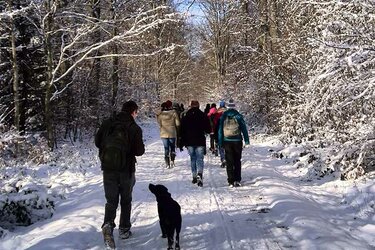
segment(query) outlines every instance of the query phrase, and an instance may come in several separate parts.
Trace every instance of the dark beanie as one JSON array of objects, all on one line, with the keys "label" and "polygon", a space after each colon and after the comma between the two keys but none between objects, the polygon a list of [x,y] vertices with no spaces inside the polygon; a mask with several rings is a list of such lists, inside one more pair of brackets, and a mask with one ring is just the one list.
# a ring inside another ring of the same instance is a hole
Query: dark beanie
[{"label": "dark beanie", "polygon": [[199,102],[196,100],[192,100],[190,106],[193,107],[199,107]]}]

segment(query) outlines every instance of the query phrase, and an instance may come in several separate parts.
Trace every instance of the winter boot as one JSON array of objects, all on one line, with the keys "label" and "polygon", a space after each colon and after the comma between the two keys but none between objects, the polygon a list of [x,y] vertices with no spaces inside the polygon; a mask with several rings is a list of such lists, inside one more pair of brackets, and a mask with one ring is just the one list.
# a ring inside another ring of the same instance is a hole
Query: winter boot
[{"label": "winter boot", "polygon": [[226,161],[224,160],[221,164],[221,168],[225,168],[226,166]]},{"label": "winter boot", "polygon": [[197,185],[200,187],[204,186],[203,185],[203,180],[202,173],[198,173],[197,178]]},{"label": "winter boot", "polygon": [[167,169],[168,168],[170,168],[170,160],[169,156],[165,156],[165,161]]},{"label": "winter boot", "polygon": [[218,156],[218,149],[216,149],[218,148],[214,149],[214,155],[217,156]]},{"label": "winter boot", "polygon": [[170,158],[171,162],[171,167],[174,167],[175,165],[174,161],[176,156],[176,153],[175,152],[171,152]]},{"label": "winter boot", "polygon": [[132,234],[132,233],[129,229],[119,228],[119,238],[122,239],[128,239]]},{"label": "winter boot", "polygon": [[197,177],[194,176],[192,180],[192,183],[195,184],[197,183]]},{"label": "winter boot", "polygon": [[104,240],[104,243],[107,249],[114,249],[116,248],[114,239],[113,234],[113,226],[109,223],[105,223],[102,228],[102,232]]}]

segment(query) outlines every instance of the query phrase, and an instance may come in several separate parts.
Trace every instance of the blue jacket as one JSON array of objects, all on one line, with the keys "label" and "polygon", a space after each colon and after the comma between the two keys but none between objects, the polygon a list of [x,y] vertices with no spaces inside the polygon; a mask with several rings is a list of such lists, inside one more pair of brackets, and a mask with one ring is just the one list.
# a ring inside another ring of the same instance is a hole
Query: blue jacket
[{"label": "blue jacket", "polygon": [[[222,146],[224,141],[225,142],[232,142],[245,140],[245,144],[249,144],[249,137],[245,121],[244,122],[243,116],[236,110],[231,108],[227,110],[226,110],[220,118],[219,124],[218,135],[218,142],[220,146]],[[224,137],[223,128],[224,121],[228,116],[231,117],[235,117],[237,120],[241,133],[235,138],[228,138]]]}]

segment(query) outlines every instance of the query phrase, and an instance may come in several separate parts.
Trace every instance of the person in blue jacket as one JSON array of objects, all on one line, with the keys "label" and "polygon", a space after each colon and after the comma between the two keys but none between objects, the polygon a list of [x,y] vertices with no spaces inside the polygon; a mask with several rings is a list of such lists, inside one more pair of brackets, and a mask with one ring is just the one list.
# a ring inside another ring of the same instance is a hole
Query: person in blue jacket
[{"label": "person in blue jacket", "polygon": [[218,140],[219,146],[223,147],[225,151],[226,168],[228,180],[229,187],[237,187],[241,186],[241,162],[243,146],[243,141],[245,142],[245,146],[249,146],[249,137],[246,125],[242,115],[235,109],[235,104],[233,99],[230,99],[227,105],[227,109],[220,118],[219,122],[218,135]]}]

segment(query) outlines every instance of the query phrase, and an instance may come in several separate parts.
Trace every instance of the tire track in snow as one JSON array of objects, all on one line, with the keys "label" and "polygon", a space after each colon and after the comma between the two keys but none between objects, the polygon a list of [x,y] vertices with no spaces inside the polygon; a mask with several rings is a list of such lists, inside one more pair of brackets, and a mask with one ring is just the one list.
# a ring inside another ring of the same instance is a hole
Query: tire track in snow
[{"label": "tire track in snow", "polygon": [[[271,240],[274,239],[273,234],[264,226],[266,221],[261,214],[257,213],[254,214],[258,205],[256,200],[249,195],[256,193],[255,197],[258,197],[257,189],[252,186],[247,186],[247,185],[237,188],[231,188],[226,186],[227,180],[226,170],[219,167],[219,162],[216,162],[208,157],[207,171],[209,175],[209,188],[217,208],[220,214],[221,224],[225,232],[227,238],[230,245],[230,249],[249,249],[250,246],[253,249],[281,249],[279,245],[275,242],[265,239],[265,235],[271,236]],[[236,221],[238,219],[230,219],[236,212],[238,210],[236,200],[247,204],[243,204],[246,208],[240,211],[243,215],[238,217],[240,218],[244,217],[244,221],[249,222],[249,224],[257,229],[253,230],[258,233],[252,234],[253,239],[259,237],[259,240],[254,243],[254,240],[236,242],[236,237],[239,233],[236,227],[237,223],[244,223]],[[228,197],[232,197],[233,204],[223,204]],[[243,170],[243,179],[250,179]],[[248,211],[254,218],[246,216],[245,211]],[[227,225],[233,225],[230,227]],[[243,183],[248,183],[247,181]]]}]

